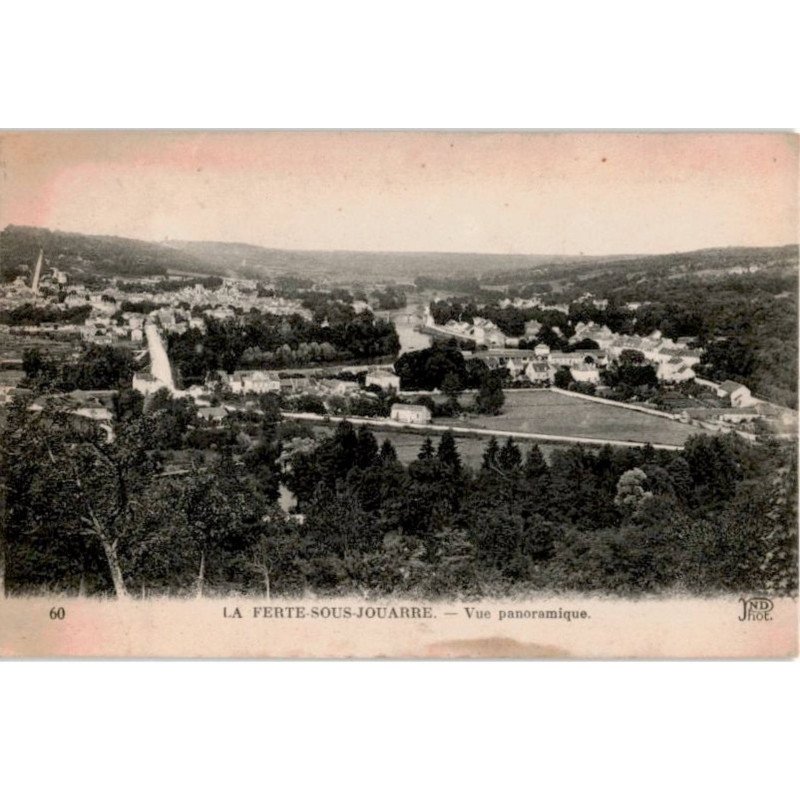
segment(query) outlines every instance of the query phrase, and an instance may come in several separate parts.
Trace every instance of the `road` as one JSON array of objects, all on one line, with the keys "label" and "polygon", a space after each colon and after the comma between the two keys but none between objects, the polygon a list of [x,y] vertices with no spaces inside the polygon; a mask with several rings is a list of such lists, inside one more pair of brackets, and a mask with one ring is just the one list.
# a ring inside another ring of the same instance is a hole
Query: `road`
[{"label": "road", "polygon": [[148,322],[145,326],[145,333],[147,341],[150,358],[151,368],[151,374],[162,382],[171,392],[175,392],[175,388],[169,359],[165,347],[160,334],[156,326],[152,323]]},{"label": "road", "polygon": [[583,444],[598,446],[607,445],[618,447],[632,447],[641,448],[649,444],[656,450],[682,451],[682,446],[625,440],[600,439],[586,437],[537,434],[494,429],[463,427],[446,425],[401,423],[384,418],[372,418],[328,416],[304,412],[282,412],[282,416],[288,418],[323,423],[337,423],[347,419],[355,425],[365,425],[387,429],[424,433],[442,433],[448,430],[455,434],[483,437],[510,438],[517,440],[529,440],[552,443]]}]

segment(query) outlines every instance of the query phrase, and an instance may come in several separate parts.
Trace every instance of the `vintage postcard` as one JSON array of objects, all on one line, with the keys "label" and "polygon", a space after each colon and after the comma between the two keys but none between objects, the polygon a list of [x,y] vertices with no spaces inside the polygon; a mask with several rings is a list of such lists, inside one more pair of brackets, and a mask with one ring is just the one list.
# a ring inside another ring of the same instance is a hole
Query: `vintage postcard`
[{"label": "vintage postcard", "polygon": [[797,655],[798,135],[785,132],[111,131],[0,131],[0,657],[453,658],[785,658]]}]

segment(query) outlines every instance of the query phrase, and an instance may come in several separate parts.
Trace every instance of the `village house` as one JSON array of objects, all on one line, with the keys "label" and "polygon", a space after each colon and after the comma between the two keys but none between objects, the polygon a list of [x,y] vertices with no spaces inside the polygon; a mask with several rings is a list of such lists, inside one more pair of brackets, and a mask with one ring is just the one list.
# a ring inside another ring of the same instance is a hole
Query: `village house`
[{"label": "village house", "polygon": [[551,367],[568,366],[566,367],[580,366],[586,363],[588,358],[593,364],[599,362],[605,359],[605,352],[597,350],[580,350],[567,353],[560,351],[552,351],[549,356],[548,360]]},{"label": "village house", "polygon": [[637,336],[619,336],[610,344],[608,349],[615,358],[619,356],[623,350],[627,350],[638,351],[644,355],[645,350],[652,350],[654,345],[653,341]]},{"label": "village house", "polygon": [[337,396],[344,396],[358,392],[360,388],[359,384],[353,381],[347,381],[336,379],[321,379],[315,382],[316,387],[327,393]]},{"label": "village house", "polygon": [[667,362],[671,359],[676,358],[687,365],[691,367],[699,363],[701,359],[702,353],[697,350],[692,350],[681,347],[671,346],[665,346],[660,349],[654,359],[662,363]]},{"label": "village house", "polygon": [[681,359],[676,357],[671,357],[668,361],[659,363],[657,370],[657,376],[659,380],[666,382],[679,383],[687,380],[694,379],[696,375],[693,369]]},{"label": "village house", "polygon": [[601,326],[593,322],[588,323],[578,322],[576,326],[574,335],[569,339],[570,343],[574,343],[586,338],[596,341],[601,347],[606,348],[615,340],[616,336],[606,325]]},{"label": "village house", "polygon": [[209,407],[211,404],[211,394],[208,387],[200,384],[196,384],[183,391],[178,393],[182,396],[189,396],[197,407]]},{"label": "village house", "polygon": [[365,382],[365,387],[376,386],[380,388],[385,392],[399,391],[400,387],[400,377],[391,372],[383,370],[378,370],[367,374]]},{"label": "village house", "polygon": [[504,298],[499,304],[501,308],[507,308],[512,307],[522,309],[535,308],[540,304],[541,298],[537,296],[530,298]]},{"label": "village house", "polygon": [[524,371],[527,365],[539,359],[534,350],[506,348],[495,348],[479,351],[466,357],[476,358],[482,361],[491,369],[506,368],[513,377]]},{"label": "village house", "polygon": [[110,422],[113,418],[113,413],[96,398],[89,398],[82,401],[75,400],[76,406],[71,413],[75,415],[99,422]]},{"label": "village house", "polygon": [[445,324],[444,328],[455,335],[470,336],[470,326],[468,323],[455,320],[450,320]]},{"label": "village house", "polygon": [[495,347],[505,347],[506,341],[506,337],[494,323],[487,319],[480,317],[473,318],[473,330],[472,335],[477,345],[485,345]]},{"label": "village house", "polygon": [[291,394],[292,393],[300,393],[307,392],[311,387],[311,382],[309,378],[305,377],[298,377],[294,378],[280,378],[280,386],[281,390]]},{"label": "village house", "polygon": [[228,388],[233,392],[238,394],[279,392],[281,388],[281,383],[276,374],[265,371],[257,370],[246,371],[239,370],[230,375],[226,375],[225,378]]},{"label": "village house", "polygon": [[600,375],[599,370],[595,364],[582,363],[575,366],[570,367],[570,373],[573,380],[577,382],[596,384],[600,383]]},{"label": "village house", "polygon": [[198,408],[197,413],[198,417],[206,421],[219,424],[227,417],[228,413],[224,407],[218,406],[214,406],[212,407],[202,407]]},{"label": "village house", "polygon": [[431,422],[432,416],[430,411],[427,407],[420,405],[410,405],[396,404],[391,407],[390,418],[400,423],[421,424],[427,424]]},{"label": "village house", "polygon": [[523,374],[532,384],[547,384],[550,380],[550,372],[547,363],[542,361],[538,361],[528,363]]},{"label": "village house", "polygon": [[735,408],[742,408],[756,405],[759,401],[753,397],[749,389],[742,384],[732,381],[724,381],[717,390],[717,396],[721,398],[725,398],[729,399],[731,406]]}]

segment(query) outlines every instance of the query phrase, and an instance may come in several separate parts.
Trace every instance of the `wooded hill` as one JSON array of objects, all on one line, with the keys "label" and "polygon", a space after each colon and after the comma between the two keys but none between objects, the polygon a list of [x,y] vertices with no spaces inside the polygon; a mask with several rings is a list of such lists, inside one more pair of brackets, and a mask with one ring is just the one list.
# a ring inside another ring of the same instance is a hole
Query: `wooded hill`
[{"label": "wooded hill", "polygon": [[10,225],[0,233],[0,268],[5,282],[24,272],[19,265],[33,266],[40,247],[44,248],[47,257],[61,268],[91,274],[132,276],[163,275],[174,271],[268,279],[286,272],[316,279],[411,283],[422,275],[418,285],[428,288],[453,289],[448,284],[438,288],[437,283],[461,276],[483,284],[508,285],[582,279],[600,275],[624,274],[630,279],[633,275],[696,274],[709,270],[727,270],[747,265],[797,267],[798,245],[767,248],[722,248],[654,256],[554,256],[550,255],[418,252],[316,251],[276,249],[243,243],[171,240],[159,243],[120,237],[53,231],[43,228]]},{"label": "wooded hill", "polygon": [[182,271],[212,273],[209,265],[187,253],[150,242],[119,237],[92,235],[54,231],[43,228],[8,225],[0,234],[0,273],[3,282],[9,282],[33,269],[40,248],[44,249],[49,265],[55,266],[79,278],[83,276],[151,276],[164,275],[172,271]]},{"label": "wooded hill", "polygon": [[284,273],[296,273],[319,279],[413,283],[417,275],[430,273],[443,276],[457,274],[475,278],[509,270],[531,270],[544,263],[559,264],[569,260],[564,257],[540,255],[423,252],[333,251],[311,251],[274,249],[239,243],[169,241],[168,245],[231,272],[253,278],[261,278]]}]

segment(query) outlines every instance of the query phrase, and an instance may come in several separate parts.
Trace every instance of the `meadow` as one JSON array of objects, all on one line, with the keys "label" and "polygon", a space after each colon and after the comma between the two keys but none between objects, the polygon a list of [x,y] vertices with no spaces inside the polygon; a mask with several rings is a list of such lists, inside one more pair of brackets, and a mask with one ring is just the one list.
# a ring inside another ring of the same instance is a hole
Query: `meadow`
[{"label": "meadow", "polygon": [[458,421],[458,426],[494,429],[550,435],[578,436],[605,439],[645,441],[655,444],[683,445],[690,436],[697,433],[697,429],[683,423],[619,407],[603,405],[589,400],[557,394],[546,390],[506,391],[503,412],[498,416],[471,416],[467,419]]}]

